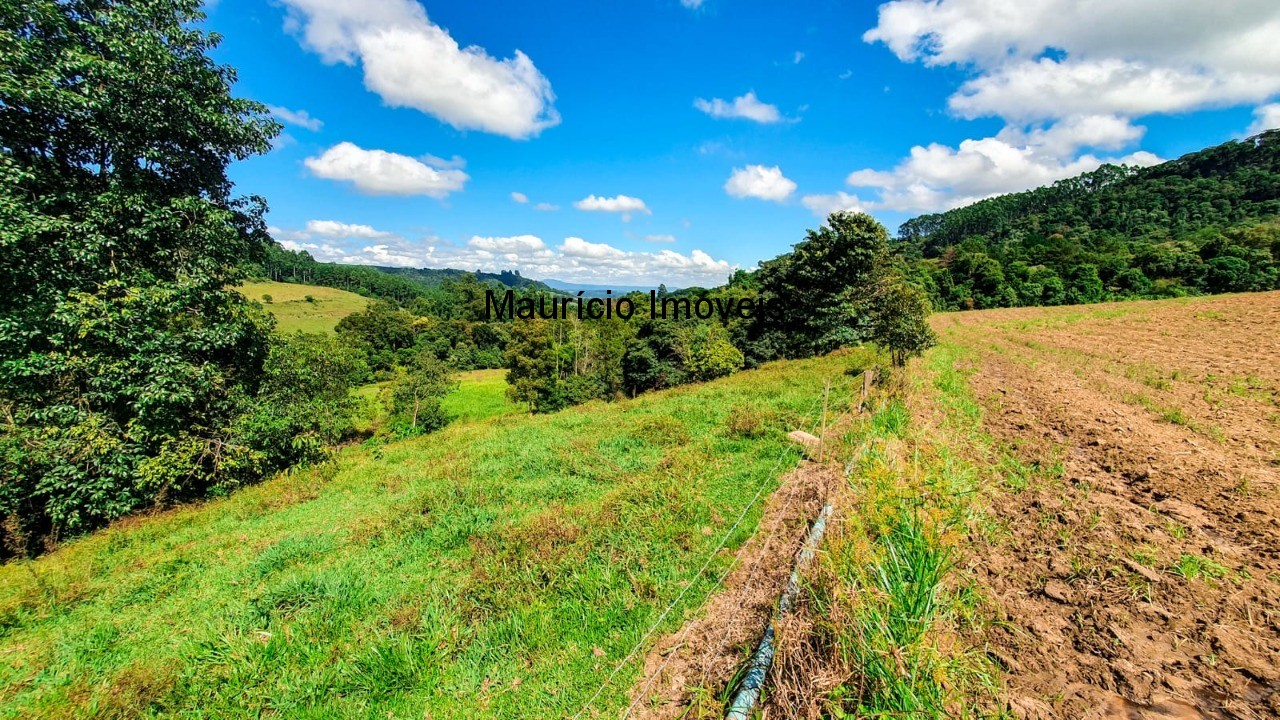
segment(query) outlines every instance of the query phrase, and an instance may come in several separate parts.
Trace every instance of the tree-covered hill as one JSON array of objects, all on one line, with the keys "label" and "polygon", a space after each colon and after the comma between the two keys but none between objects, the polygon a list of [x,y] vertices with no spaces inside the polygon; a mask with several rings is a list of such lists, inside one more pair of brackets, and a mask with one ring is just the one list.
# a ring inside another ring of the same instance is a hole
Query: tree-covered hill
[{"label": "tree-covered hill", "polygon": [[533,290],[552,293],[557,291],[540,281],[522,277],[519,271],[505,270],[495,273],[447,268],[442,269],[420,268],[390,267],[377,266],[377,269],[385,273],[402,276],[429,287],[441,286],[446,280],[460,280],[462,276],[470,274],[483,284],[495,284],[514,289]]},{"label": "tree-covered hill", "polygon": [[460,281],[469,275],[482,284],[501,289],[509,288],[552,293],[557,292],[541,282],[522,277],[518,271],[505,271],[498,273],[472,272],[456,269],[424,269],[352,265],[318,262],[306,251],[291,251],[273,243],[268,249],[261,263],[251,268],[250,273],[265,280],[299,283],[332,287],[371,297],[405,304],[419,298],[428,297],[450,282]]},{"label": "tree-covered hill", "polygon": [[1242,141],[1233,141],[1148,168],[1109,166],[1035,190],[992,198],[943,213],[925,215],[906,222],[899,229],[900,248],[940,308],[956,309],[1024,305],[1051,305],[1133,297],[1164,297],[1191,294],[1274,289],[1280,284],[1280,131],[1272,130]]}]

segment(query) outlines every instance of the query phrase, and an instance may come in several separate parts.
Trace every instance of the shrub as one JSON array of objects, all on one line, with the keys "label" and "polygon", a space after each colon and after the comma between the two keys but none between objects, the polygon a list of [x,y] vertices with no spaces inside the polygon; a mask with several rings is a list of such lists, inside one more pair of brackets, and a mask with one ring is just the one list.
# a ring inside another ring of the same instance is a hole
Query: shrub
[{"label": "shrub", "polygon": [[686,367],[692,377],[697,380],[710,380],[728,375],[742,368],[744,363],[744,354],[730,342],[724,327],[717,324],[701,324],[694,327],[690,333],[682,350]]},{"label": "shrub", "polygon": [[899,279],[890,279],[876,295],[871,310],[871,339],[890,351],[894,365],[900,367],[905,365],[907,359],[917,355],[936,344],[937,338],[927,322],[931,309],[927,298],[923,292]]},{"label": "shrub", "polygon": [[390,424],[394,432],[401,435],[417,435],[433,431],[445,426],[450,420],[441,405],[441,400],[458,387],[458,382],[452,370],[429,351],[425,350],[418,353],[410,364],[394,381],[391,389],[392,409]]}]

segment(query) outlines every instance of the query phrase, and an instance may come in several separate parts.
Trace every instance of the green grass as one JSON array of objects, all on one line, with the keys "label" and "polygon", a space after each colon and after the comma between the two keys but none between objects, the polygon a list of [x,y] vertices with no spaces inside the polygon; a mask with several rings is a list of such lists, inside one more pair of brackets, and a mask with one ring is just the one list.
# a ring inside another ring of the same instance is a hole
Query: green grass
[{"label": "green grass", "polygon": [[505,377],[506,371],[501,369],[478,370],[461,373],[459,389],[444,399],[442,406],[447,413],[458,421],[477,420],[525,411],[525,409],[510,401],[505,394],[507,387]]},{"label": "green grass", "polygon": [[[758,521],[759,510],[747,500],[795,463],[796,453],[784,433],[815,419],[826,379],[832,379],[834,399],[847,396],[843,357],[771,365],[718,381],[611,404],[593,403],[552,415],[499,414],[453,424],[435,435],[386,445],[348,448],[328,465],[290,473],[222,499],[123,522],[37,559],[0,568],[0,717],[375,718],[566,717],[578,712],[666,607],[689,588],[657,632],[673,631],[697,607]],[[638,657],[622,669],[585,716],[616,716],[640,670]],[[493,377],[454,400],[461,413],[488,414],[497,404]],[[748,436],[730,430],[729,418],[747,411],[765,419],[764,431]],[[745,518],[719,553],[711,554],[745,509]],[[695,573],[708,556],[714,557],[705,575]]]},{"label": "green grass", "polygon": [[[364,309],[370,303],[369,299],[354,293],[328,287],[274,282],[244,283],[239,289],[247,298],[261,303],[277,319],[277,331],[284,333],[302,332],[313,333],[331,333],[342,318]],[[271,303],[264,301],[264,295],[271,295]],[[313,301],[305,300],[309,295]]]},{"label": "green grass", "polygon": [[[454,422],[468,422],[515,413],[525,412],[526,409],[509,400],[506,395],[505,370],[497,369],[463,371],[458,374],[459,388],[443,399],[442,406]],[[374,433],[387,419],[391,380],[363,385],[352,392],[361,403],[357,411],[356,430],[362,433]]]}]

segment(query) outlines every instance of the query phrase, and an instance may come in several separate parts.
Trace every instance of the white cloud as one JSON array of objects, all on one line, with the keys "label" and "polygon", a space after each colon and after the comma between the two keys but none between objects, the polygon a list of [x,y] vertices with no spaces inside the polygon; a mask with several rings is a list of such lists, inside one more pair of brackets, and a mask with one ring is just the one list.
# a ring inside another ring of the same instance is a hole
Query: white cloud
[{"label": "white cloud", "polygon": [[539,202],[534,206],[534,210],[547,212],[548,211],[557,211],[560,209],[559,206],[550,203],[544,202]]},{"label": "white cloud", "polygon": [[539,237],[531,235],[522,235],[507,237],[486,237],[474,236],[467,242],[468,246],[475,249],[497,254],[537,253],[546,250],[547,246]]},{"label": "white cloud", "polygon": [[699,98],[694,101],[695,108],[715,118],[728,119],[746,119],[765,124],[778,123],[783,119],[777,107],[771,104],[761,102],[753,90],[731,101],[715,98],[708,100]]},{"label": "white cloud", "polygon": [[455,154],[452,158],[448,159],[441,158],[430,154],[426,154],[420,157],[423,162],[432,167],[439,169],[463,169],[466,165],[466,160]]},{"label": "white cloud", "polygon": [[689,9],[699,9],[703,4],[705,0],[680,0],[681,5]]},{"label": "white cloud", "polygon": [[868,209],[865,203],[855,195],[851,195],[842,191],[832,194],[822,194],[806,195],[802,197],[801,202],[806,208],[810,210],[817,216],[824,219],[833,213],[842,211],[855,212],[864,212]]},{"label": "white cloud", "polygon": [[588,263],[607,263],[625,258],[628,253],[604,243],[592,243],[577,237],[567,237],[559,249],[565,256],[579,259]]},{"label": "white cloud", "polygon": [[1280,128],[1280,103],[1273,103],[1256,108],[1253,113],[1255,119],[1248,131],[1248,134],[1253,135],[1267,130]]},{"label": "white cloud", "polygon": [[528,197],[524,194],[520,192],[511,192],[510,196],[513,201],[520,204],[526,204],[529,202]]},{"label": "white cloud", "polygon": [[630,214],[639,212],[648,214],[652,214],[642,199],[619,194],[615,197],[599,197],[593,194],[574,203],[574,207],[580,210],[618,213],[622,213],[624,220],[629,218]]},{"label": "white cloud", "polygon": [[676,239],[673,235],[667,234],[652,234],[650,235],[646,235],[641,238],[642,242],[655,243],[675,243]]},{"label": "white cloud", "polygon": [[797,50],[794,54],[794,64],[798,64],[805,58],[805,53]]},{"label": "white cloud", "polygon": [[296,126],[313,131],[319,131],[323,125],[322,121],[313,117],[305,110],[299,110],[295,111],[279,106],[269,105],[268,110],[277,118],[281,121],[287,124]]},{"label": "white cloud", "polygon": [[373,239],[394,237],[394,233],[379,231],[368,225],[362,224],[352,224],[329,220],[309,220],[306,225],[306,233],[328,237],[353,237]]},{"label": "white cloud", "polygon": [[1017,121],[1052,119],[1079,114],[1119,114],[1135,116],[1186,111],[1203,107],[1263,101],[1280,90],[1280,5],[1270,0],[1240,0],[1225,4],[1191,0],[1033,0],[1021,2],[978,0],[895,0],[880,6],[877,26],[863,35],[867,42],[884,42],[902,61],[919,61],[930,66],[957,65],[978,74],[951,98],[951,109],[967,117],[993,115]]},{"label": "white cloud", "polygon": [[1008,126],[994,137],[964,140],[956,148],[937,143],[912,147],[909,156],[889,171],[864,169],[851,173],[846,180],[847,185],[875,189],[881,197],[874,201],[861,201],[855,195],[846,198],[859,202],[864,209],[881,209],[907,212],[945,210],[995,195],[1029,189],[1095,169],[1103,163],[1118,163],[1148,166],[1161,161],[1151,153],[1140,151],[1117,157],[1100,157],[1092,153],[1076,154],[1084,148],[1118,150],[1141,137],[1143,129],[1114,116],[1087,116],[1068,119],[1050,126],[1024,130]]},{"label": "white cloud", "polygon": [[1093,61],[1055,60],[1046,58],[1005,65],[964,83],[949,100],[949,107],[958,115],[968,118],[995,116],[1014,121],[1028,122],[1076,114],[1119,114],[1135,117],[1160,113],[1173,113],[1213,106],[1227,106],[1258,101],[1280,92],[1280,75],[1272,77],[1243,73],[1215,73],[1203,69],[1163,67],[1146,62],[1112,58]]},{"label": "white cloud", "polygon": [[520,49],[510,58],[498,60],[476,45],[461,47],[448,31],[432,23],[417,0],[368,0],[356,4],[345,0],[284,0],[288,10],[285,29],[297,35],[301,43],[328,63],[363,64],[365,88],[378,94],[390,106],[415,108],[460,129],[476,129],[517,139],[528,138],[559,122],[550,83]]},{"label": "white cloud", "polygon": [[730,195],[737,198],[751,197],[773,201],[782,201],[791,195],[797,187],[796,183],[785,177],[779,167],[767,167],[760,165],[748,165],[743,168],[735,168],[724,186],[725,191]]},{"label": "white cloud", "polygon": [[469,177],[465,172],[451,167],[432,167],[429,163],[437,159],[429,156],[423,160],[381,150],[366,150],[348,142],[342,142],[328,149],[321,156],[305,159],[304,164],[315,176],[327,179],[351,182],[361,192],[377,195],[424,195],[440,198],[461,190]]},{"label": "white cloud", "polygon": [[500,237],[475,236],[460,245],[434,237],[410,239],[396,233],[377,230],[369,226],[326,221],[311,221],[301,231],[269,227],[270,234],[288,249],[308,252],[319,261],[366,265],[447,268],[493,272],[516,269],[529,278],[554,278],[575,282],[639,285],[664,283],[675,286],[716,285],[723,282],[738,266],[714,258],[699,249],[684,254],[665,249],[657,252],[628,252],[604,243],[597,243],[570,236],[554,248],[535,235]]}]

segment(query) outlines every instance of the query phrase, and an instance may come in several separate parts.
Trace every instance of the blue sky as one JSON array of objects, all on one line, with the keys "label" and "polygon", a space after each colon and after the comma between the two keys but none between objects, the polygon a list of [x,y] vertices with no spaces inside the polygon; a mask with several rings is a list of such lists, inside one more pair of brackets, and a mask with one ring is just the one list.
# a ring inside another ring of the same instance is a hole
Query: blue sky
[{"label": "blue sky", "polygon": [[893,230],[903,220],[994,194],[1025,189],[1118,160],[1144,165],[1280,124],[1279,12],[1271,4],[1242,1],[1226,12],[1196,0],[1114,0],[1105,4],[1034,0],[1014,4],[976,0],[774,3],[746,0],[503,3],[397,0],[221,0],[208,9],[208,27],[225,37],[214,57],[239,69],[238,93],[275,107],[287,128],[273,152],[232,166],[239,191],[267,197],[274,237],[323,261],[519,271],[530,277],[618,284],[716,285],[731,271],[785,252],[832,209],[868,210]]}]

